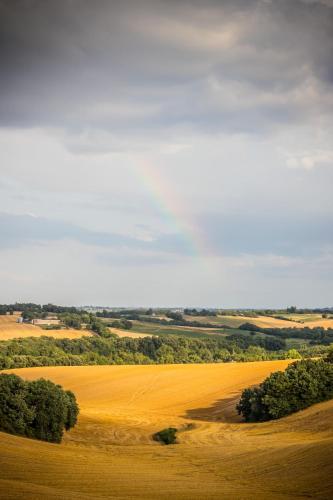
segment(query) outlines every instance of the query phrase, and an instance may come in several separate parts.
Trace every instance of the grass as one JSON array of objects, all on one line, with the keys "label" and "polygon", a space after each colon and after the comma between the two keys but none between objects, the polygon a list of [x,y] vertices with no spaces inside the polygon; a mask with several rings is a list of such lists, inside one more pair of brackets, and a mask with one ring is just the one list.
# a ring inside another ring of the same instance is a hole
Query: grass
[{"label": "grass", "polygon": [[203,323],[207,322],[218,325],[223,325],[234,328],[238,328],[241,324],[245,323],[249,323],[254,324],[261,327],[291,327],[296,325],[289,321],[279,319],[272,317],[261,316],[255,317],[243,315],[236,316],[218,316],[214,317],[206,316],[201,316],[197,317],[185,316],[189,320],[194,319]]},{"label": "grass", "polygon": [[[17,374],[29,380],[45,377],[75,392],[81,410],[78,425],[66,435],[61,445],[45,443],[0,433],[0,498],[8,500],[23,498],[27,500],[57,499],[79,500],[114,498],[131,499],[230,499],[287,500],[291,498],[330,498],[333,487],[333,401],[325,402],[281,420],[258,424],[242,424],[235,410],[235,404],[244,388],[259,383],[273,371],[282,370],[287,366],[287,361],[197,365],[106,366],[71,367],[48,367],[14,370]],[[153,434],[167,427],[177,428],[177,447],[161,446],[152,439]]]},{"label": "grass", "polygon": [[291,349],[293,348],[298,349],[302,346],[307,345],[309,345],[311,340],[298,338],[289,338],[291,339],[286,339],[286,347],[287,349]]},{"label": "grass", "polygon": [[193,338],[207,338],[214,334],[224,334],[229,332],[229,330],[213,329],[204,329],[179,326],[158,325],[160,324],[137,321],[133,321],[133,331],[141,333],[147,333],[151,335],[157,335],[161,336],[168,335],[180,335]]},{"label": "grass", "polygon": [[298,328],[302,327],[307,327],[311,328],[318,327],[329,328],[333,328],[333,317],[329,313],[328,318],[322,318],[322,314],[297,314],[289,313],[291,314],[282,315],[286,318],[295,322],[297,322]]},{"label": "grass", "polygon": [[[153,335],[163,336],[170,335],[179,335],[191,338],[208,338],[214,335],[224,336],[239,333],[245,334],[245,332],[237,329],[241,324],[248,322],[264,328],[275,327],[282,327],[287,328],[316,327],[333,328],[333,319],[324,319],[319,315],[301,315],[291,314],[286,316],[294,321],[283,320],[272,317],[261,316],[256,318],[244,316],[201,316],[197,317],[187,316],[185,318],[190,321],[215,324],[216,328],[174,326],[175,325],[158,325],[160,324],[141,321],[133,321],[133,330],[123,330],[112,327],[111,331],[121,337],[130,337],[135,338]],[[0,316],[0,340],[6,340],[22,337],[36,337],[44,335],[51,336],[57,338],[68,338],[72,339],[79,338],[83,336],[91,335],[91,332],[85,330],[65,329],[49,329],[25,323],[17,323],[18,314],[17,313],[12,316],[8,315]],[[295,322],[299,317],[303,317],[304,323]],[[222,328],[223,324],[230,328]],[[105,321],[111,321],[107,318]]]},{"label": "grass", "polygon": [[210,323],[218,325],[223,325],[234,328],[238,328],[242,323],[251,323],[263,328],[296,328],[309,327],[311,328],[316,327],[333,328],[333,318],[324,318],[319,314],[310,314],[306,315],[294,314],[284,314],[282,319],[271,316],[260,316],[256,317],[246,316],[218,316],[214,317],[208,316],[197,316],[199,317],[185,316],[188,321],[195,320],[204,323]]}]

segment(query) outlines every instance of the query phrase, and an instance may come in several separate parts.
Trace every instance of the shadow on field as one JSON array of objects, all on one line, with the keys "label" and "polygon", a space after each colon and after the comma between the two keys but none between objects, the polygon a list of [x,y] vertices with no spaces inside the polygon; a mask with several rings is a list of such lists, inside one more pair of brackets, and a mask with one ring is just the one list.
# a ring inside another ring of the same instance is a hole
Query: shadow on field
[{"label": "shadow on field", "polygon": [[197,420],[213,422],[218,422],[235,423],[243,421],[238,414],[236,409],[236,405],[239,401],[240,395],[239,393],[235,394],[228,398],[220,399],[213,403],[210,407],[202,408],[189,409],[183,417],[193,420]]}]

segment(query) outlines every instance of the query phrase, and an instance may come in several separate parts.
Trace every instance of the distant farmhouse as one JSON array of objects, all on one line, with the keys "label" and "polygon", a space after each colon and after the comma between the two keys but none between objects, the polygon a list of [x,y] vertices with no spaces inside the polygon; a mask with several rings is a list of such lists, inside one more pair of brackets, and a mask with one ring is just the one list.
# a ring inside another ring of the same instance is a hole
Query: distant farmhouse
[{"label": "distant farmhouse", "polygon": [[34,325],[40,326],[41,325],[59,325],[60,321],[59,319],[53,318],[47,318],[43,319],[34,319],[30,322]]}]

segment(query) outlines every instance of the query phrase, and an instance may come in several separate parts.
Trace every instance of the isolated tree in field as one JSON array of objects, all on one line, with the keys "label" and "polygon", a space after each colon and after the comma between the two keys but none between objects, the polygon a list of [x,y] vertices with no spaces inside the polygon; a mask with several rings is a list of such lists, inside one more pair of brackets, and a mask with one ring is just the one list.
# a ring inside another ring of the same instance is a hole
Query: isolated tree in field
[{"label": "isolated tree in field", "polygon": [[75,424],[78,410],[73,393],[67,393],[59,386],[45,379],[42,379],[31,382],[29,385],[27,400],[30,407],[34,408],[35,412],[35,416],[31,424],[29,433],[32,437],[46,441],[61,442],[64,428],[69,429]]},{"label": "isolated tree in field", "polygon": [[24,381],[19,377],[15,375],[2,374],[0,377],[0,430],[7,432],[26,436],[52,442],[60,442],[62,438],[64,429],[68,430],[73,427],[76,423],[79,410],[74,394],[70,391],[65,391],[59,386],[47,380],[41,379],[31,382]]},{"label": "isolated tree in field", "polygon": [[176,443],[176,437],[177,429],[172,427],[170,427],[162,430],[154,434],[153,437],[154,440],[165,444],[167,445]]}]

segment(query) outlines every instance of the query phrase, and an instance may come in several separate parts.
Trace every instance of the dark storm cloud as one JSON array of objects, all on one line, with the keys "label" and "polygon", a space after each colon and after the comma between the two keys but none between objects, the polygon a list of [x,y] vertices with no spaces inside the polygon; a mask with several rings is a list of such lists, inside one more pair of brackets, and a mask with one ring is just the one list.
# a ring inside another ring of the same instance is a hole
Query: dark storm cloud
[{"label": "dark storm cloud", "polygon": [[331,112],[332,103],[328,95],[333,76],[332,53],[333,11],[328,2],[307,2],[298,0],[258,1],[131,1],[37,0],[1,0],[0,5],[0,49],[1,71],[0,118],[2,126],[54,126],[77,132],[87,128],[116,131],[120,135],[135,131],[156,130],[183,125],[209,131],[264,131],[283,123],[298,122]]}]

